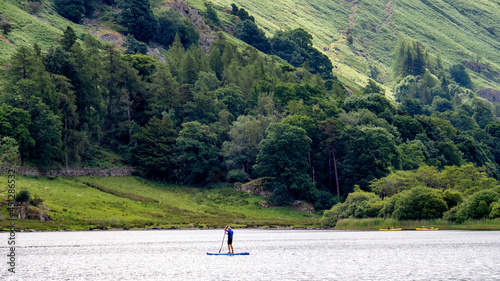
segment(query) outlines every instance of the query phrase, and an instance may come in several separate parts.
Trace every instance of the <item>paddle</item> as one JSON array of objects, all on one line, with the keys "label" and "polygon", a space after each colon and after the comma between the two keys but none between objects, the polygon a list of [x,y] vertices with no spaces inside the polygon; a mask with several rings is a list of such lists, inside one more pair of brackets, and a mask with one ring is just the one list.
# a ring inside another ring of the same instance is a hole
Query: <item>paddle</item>
[{"label": "paddle", "polygon": [[222,242],[221,246],[219,250],[219,254],[220,253],[223,245],[226,233],[224,229],[224,233]]}]

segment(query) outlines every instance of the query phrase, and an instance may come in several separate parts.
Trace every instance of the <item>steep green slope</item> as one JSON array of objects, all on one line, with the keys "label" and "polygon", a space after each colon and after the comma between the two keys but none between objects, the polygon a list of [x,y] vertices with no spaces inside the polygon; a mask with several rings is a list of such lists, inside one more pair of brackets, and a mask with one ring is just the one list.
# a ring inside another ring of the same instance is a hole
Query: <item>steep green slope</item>
[{"label": "steep green slope", "polygon": [[[500,12],[500,0],[482,0],[478,1],[454,0],[419,1],[405,0],[372,0],[336,1],[314,0],[309,1],[289,0],[261,1],[237,0],[211,0],[222,7],[230,7],[231,2],[244,8],[254,15],[257,22],[269,35],[280,29],[303,27],[314,36],[314,43],[317,48],[325,50],[337,67],[335,71],[356,81],[362,78],[354,71],[359,71],[364,75],[369,76],[369,66],[378,67],[381,73],[379,80],[386,82],[392,82],[390,71],[393,60],[391,53],[399,37],[409,37],[421,42],[431,51],[431,55],[442,57],[445,67],[464,61],[478,61],[489,66],[492,73],[491,78],[473,72],[473,77],[478,89],[489,87],[499,89],[500,58],[498,54],[500,47],[499,33],[500,29],[500,21],[497,16]],[[349,33],[353,38],[353,43],[349,44],[346,39]],[[200,0],[190,0],[194,6],[199,6]]]},{"label": "steep green slope", "polygon": [[[434,56],[440,55],[445,67],[465,61],[477,65],[482,69],[481,73],[470,71],[477,90],[488,88],[500,90],[500,58],[497,54],[500,49],[500,21],[497,16],[500,12],[500,0],[465,1],[439,0],[435,1],[387,0],[373,0],[332,1],[318,0],[306,1],[292,0],[260,1],[238,0],[210,0],[219,11],[228,10],[232,2],[248,11],[256,18],[257,24],[266,31],[268,36],[272,36],[276,30],[303,27],[314,36],[313,40],[315,47],[325,52],[331,59],[334,65],[334,72],[346,85],[364,84],[371,75],[370,67],[378,70],[377,80],[393,88],[391,70],[393,60],[392,51],[399,37],[412,38],[424,44]],[[13,1],[1,0],[0,14],[13,25],[12,32],[7,35],[0,35],[0,65],[19,45],[37,42],[45,50],[55,45],[68,25],[72,26],[80,39],[91,29],[75,24],[61,17],[53,10],[52,1],[42,1],[40,11],[35,14],[30,14],[25,2],[15,5]],[[190,5],[202,11],[206,10],[202,0],[189,0]],[[162,5],[162,1],[151,1],[153,6]],[[352,45],[347,39],[352,36]],[[220,12],[221,18],[226,18]]]},{"label": "steep green slope", "polygon": [[82,25],[75,24],[63,18],[53,11],[52,2],[48,1],[41,1],[42,5],[40,11],[35,15],[29,13],[13,3],[14,1],[0,0],[0,13],[6,21],[10,23],[12,27],[12,31],[6,35],[0,32],[0,65],[4,64],[7,58],[19,47],[25,45],[30,45],[37,43],[45,50],[57,45],[67,26],[71,26],[80,40],[86,32],[86,28]]}]

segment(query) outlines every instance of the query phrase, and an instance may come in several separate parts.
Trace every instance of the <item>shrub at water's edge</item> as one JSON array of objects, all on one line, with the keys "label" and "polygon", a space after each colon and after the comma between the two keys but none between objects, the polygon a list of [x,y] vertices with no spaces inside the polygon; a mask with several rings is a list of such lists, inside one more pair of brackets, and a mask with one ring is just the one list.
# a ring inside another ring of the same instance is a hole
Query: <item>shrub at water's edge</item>
[{"label": "shrub at water's edge", "polygon": [[[354,219],[372,219],[371,224],[378,225],[373,222],[394,224],[407,221],[437,220],[445,228],[468,228],[469,225],[473,225],[473,229],[487,221],[486,225],[492,225],[495,230],[500,216],[499,208],[500,202],[500,187],[494,179],[489,177],[471,164],[460,166],[446,166],[443,171],[430,167],[423,166],[413,171],[398,171],[378,180],[373,180],[370,186],[373,192],[362,191],[358,188],[347,196],[345,202],[337,204],[325,212],[321,221],[323,226],[330,227],[347,227],[344,219],[351,221],[357,221]],[[357,228],[356,224],[352,225]]]}]

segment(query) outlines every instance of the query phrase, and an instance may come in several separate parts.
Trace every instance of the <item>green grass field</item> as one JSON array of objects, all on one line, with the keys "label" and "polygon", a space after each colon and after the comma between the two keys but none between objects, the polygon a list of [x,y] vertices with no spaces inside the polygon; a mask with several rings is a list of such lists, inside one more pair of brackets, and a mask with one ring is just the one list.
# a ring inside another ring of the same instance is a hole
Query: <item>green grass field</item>
[{"label": "green grass field", "polygon": [[[52,220],[44,223],[31,220],[16,220],[16,226],[20,229],[44,229],[48,230],[63,229],[114,228],[158,228],[175,226],[182,227],[221,227],[227,224],[239,226],[268,226],[272,225],[289,226],[318,226],[320,215],[297,211],[289,207],[279,207],[263,208],[259,204],[264,198],[237,191],[230,187],[222,187],[210,189],[204,189],[189,187],[184,187],[151,181],[136,177],[129,177],[119,178],[109,177],[49,178],[17,176],[16,193],[26,188],[31,195],[40,197],[51,210],[47,212],[52,216]],[[3,205],[0,223],[0,229],[7,227],[9,222],[7,208]],[[0,179],[5,182],[5,178]]]}]

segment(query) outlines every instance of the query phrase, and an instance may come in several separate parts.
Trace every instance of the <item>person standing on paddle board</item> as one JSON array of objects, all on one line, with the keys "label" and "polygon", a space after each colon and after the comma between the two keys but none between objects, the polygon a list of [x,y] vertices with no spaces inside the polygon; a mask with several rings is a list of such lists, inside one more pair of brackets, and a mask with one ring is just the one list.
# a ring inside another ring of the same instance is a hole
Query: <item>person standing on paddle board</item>
[{"label": "person standing on paddle board", "polygon": [[224,230],[228,235],[228,247],[229,253],[234,253],[234,249],[232,245],[233,236],[233,232],[230,226],[226,225]]}]

